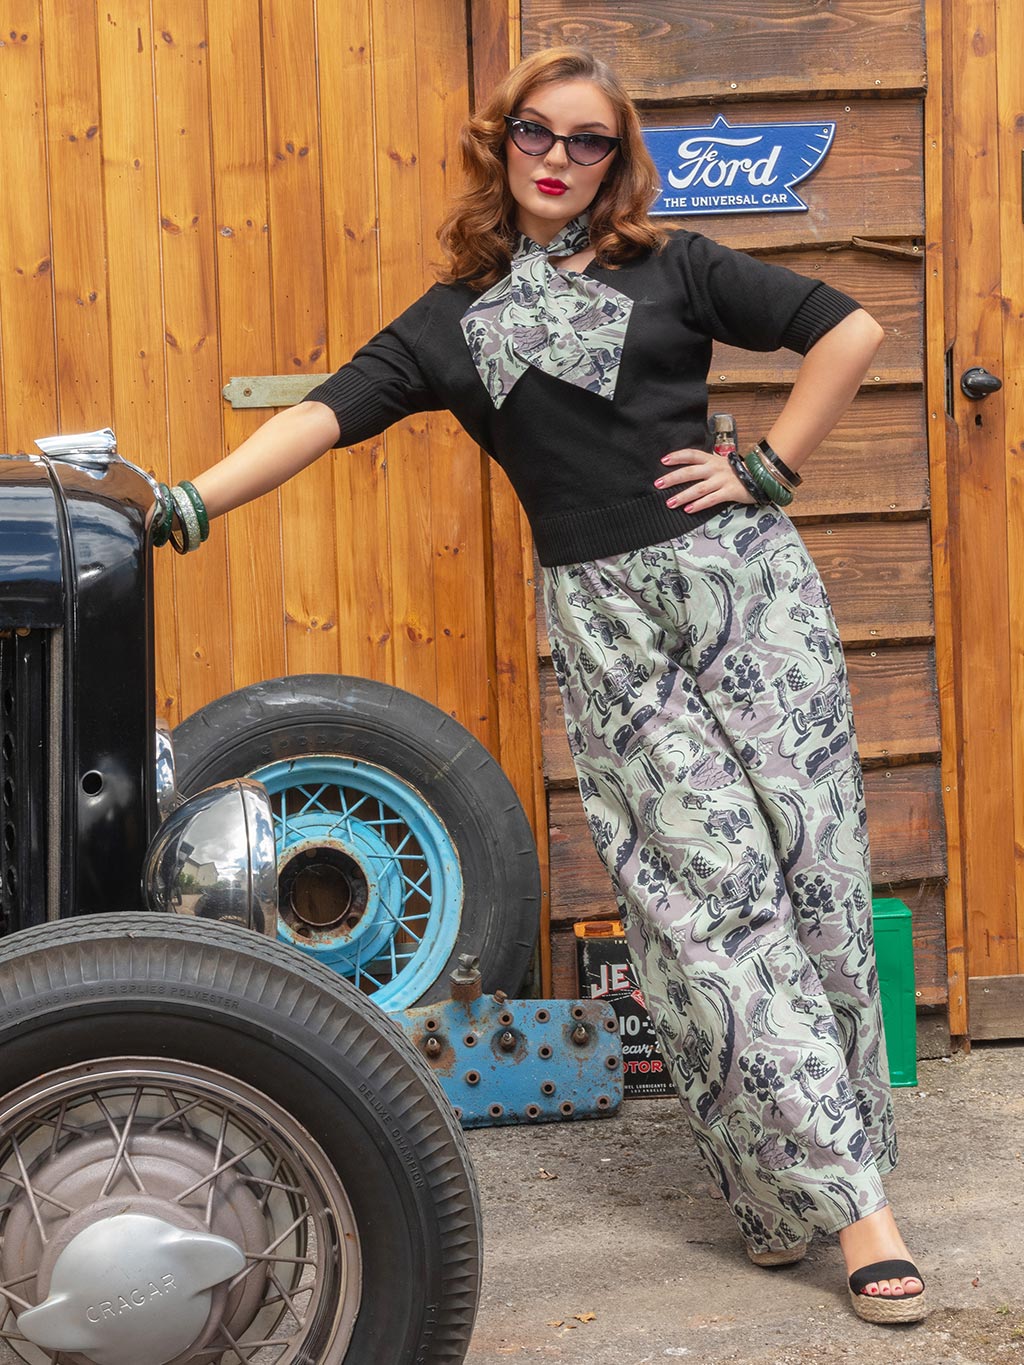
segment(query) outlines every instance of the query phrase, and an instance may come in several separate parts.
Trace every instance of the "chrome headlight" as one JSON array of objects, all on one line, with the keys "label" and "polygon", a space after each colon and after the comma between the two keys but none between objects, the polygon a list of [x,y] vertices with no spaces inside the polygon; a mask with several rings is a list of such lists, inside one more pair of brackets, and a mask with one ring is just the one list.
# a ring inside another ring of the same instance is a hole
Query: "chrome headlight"
[{"label": "chrome headlight", "polygon": [[195,795],[178,807],[158,830],[148,850],[144,871],[145,897],[150,909],[236,923],[271,937],[277,934],[278,881],[272,809],[265,789],[258,782],[235,778]]}]

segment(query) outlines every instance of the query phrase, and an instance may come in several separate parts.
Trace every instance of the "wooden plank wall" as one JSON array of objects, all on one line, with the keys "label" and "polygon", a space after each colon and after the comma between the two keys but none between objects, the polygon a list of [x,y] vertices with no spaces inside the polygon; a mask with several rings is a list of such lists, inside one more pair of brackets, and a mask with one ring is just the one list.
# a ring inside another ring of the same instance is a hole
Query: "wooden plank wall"
[{"label": "wooden plank wall", "polygon": [[[828,6],[795,7],[783,0],[726,0],[711,7],[692,0],[651,0],[624,8],[613,0],[523,0],[523,52],[569,42],[588,47],[620,71],[648,126],[709,123],[719,110],[737,121],[836,120],[834,147],[817,173],[800,187],[809,212],[699,217],[687,225],[716,239],[823,279],[857,297],[885,325],[886,339],[847,416],[805,469],[805,483],[792,511],[827,585],[846,646],[863,758],[876,889],[902,897],[912,909],[919,1005],[943,1005],[947,997],[944,891],[946,869],[931,565],[927,424],[924,397],[924,246],[923,145],[925,33],[923,0],[837,0]],[[551,906],[555,982],[558,993],[577,993],[572,922],[616,912],[605,875],[592,850],[574,780],[546,639],[538,635],[551,842]],[[754,440],[769,427],[800,358],[784,351],[768,357],[717,347],[711,367],[711,407],[735,412],[742,439]]]},{"label": "wooden plank wall", "polygon": [[[438,225],[450,187],[457,131],[470,107],[469,23],[493,20],[486,7],[438,0],[145,0],[9,0],[0,37],[0,176],[8,209],[0,223],[0,447],[25,452],[39,435],[113,425],[123,453],[165,480],[189,477],[237,445],[267,413],[231,410],[220,394],[231,375],[328,372],[432,283]],[[324,459],[282,490],[221,522],[202,552],[182,561],[166,550],[157,555],[159,710],[173,722],[236,686],[291,672],[355,673],[407,687],[453,714],[500,758],[535,823],[542,806],[532,621],[520,521],[481,455],[445,413],[407,421],[382,438]],[[507,18],[504,55],[494,56],[494,80],[509,57]]]}]

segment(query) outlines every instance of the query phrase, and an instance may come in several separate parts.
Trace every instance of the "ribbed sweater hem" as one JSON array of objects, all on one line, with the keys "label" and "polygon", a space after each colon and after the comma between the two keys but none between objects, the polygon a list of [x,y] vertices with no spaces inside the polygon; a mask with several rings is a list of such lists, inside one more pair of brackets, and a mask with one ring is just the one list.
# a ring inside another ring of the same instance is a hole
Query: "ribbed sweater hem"
[{"label": "ribbed sweater hem", "polygon": [[608,557],[669,540],[697,528],[722,511],[722,504],[692,514],[666,505],[663,494],[657,493],[607,507],[586,509],[531,519],[531,527],[540,563],[544,567],[555,567]]}]

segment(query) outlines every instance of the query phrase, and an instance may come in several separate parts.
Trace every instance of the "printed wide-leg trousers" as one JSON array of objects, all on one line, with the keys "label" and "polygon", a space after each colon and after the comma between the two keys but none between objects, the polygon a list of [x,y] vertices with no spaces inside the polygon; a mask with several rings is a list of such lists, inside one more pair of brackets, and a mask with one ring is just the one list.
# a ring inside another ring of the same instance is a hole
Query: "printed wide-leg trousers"
[{"label": "printed wide-leg trousers", "polygon": [[615,887],[632,957],[664,1054],[699,1149],[753,1250],[779,1249],[871,1214],[887,1204],[880,1177],[895,1167],[897,1151],[874,953],[865,806],[843,654],[824,586],[795,528],[783,511],[731,504],[698,529],[669,542],[597,561],[545,570],[545,595],[553,657],[589,827]]}]

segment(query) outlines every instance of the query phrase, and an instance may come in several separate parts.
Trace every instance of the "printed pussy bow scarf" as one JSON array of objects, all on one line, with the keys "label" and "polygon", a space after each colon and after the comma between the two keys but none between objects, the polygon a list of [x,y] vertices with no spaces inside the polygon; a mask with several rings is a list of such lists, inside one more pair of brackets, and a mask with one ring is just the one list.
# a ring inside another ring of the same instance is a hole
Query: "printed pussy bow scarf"
[{"label": "printed pussy bow scarf", "polygon": [[461,326],[475,365],[497,409],[529,366],[610,400],[614,397],[623,345],[633,301],[608,285],[579,272],[560,272],[550,265],[549,256],[570,256],[589,246],[589,214],[572,219],[545,248],[521,233],[511,263],[511,273],[478,298],[461,318]]}]

